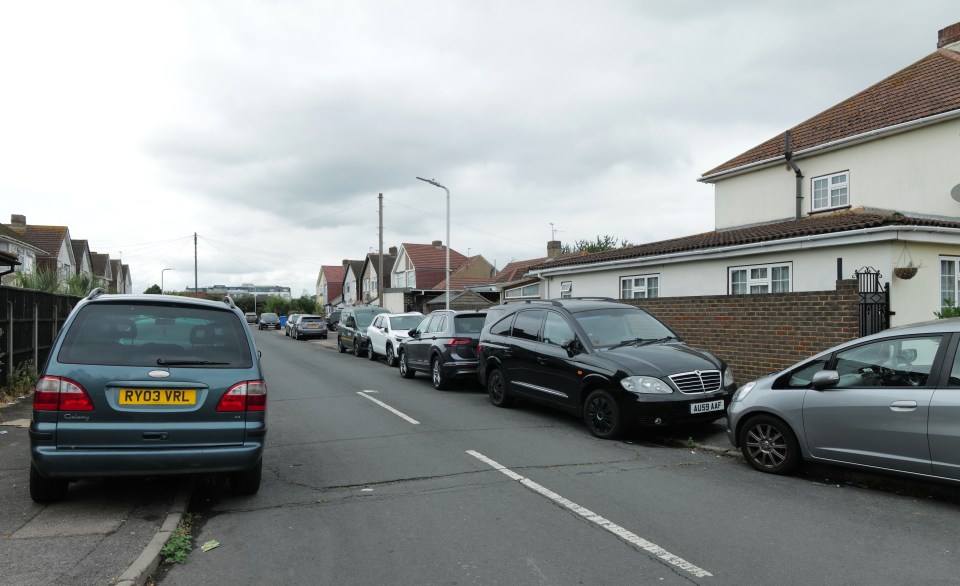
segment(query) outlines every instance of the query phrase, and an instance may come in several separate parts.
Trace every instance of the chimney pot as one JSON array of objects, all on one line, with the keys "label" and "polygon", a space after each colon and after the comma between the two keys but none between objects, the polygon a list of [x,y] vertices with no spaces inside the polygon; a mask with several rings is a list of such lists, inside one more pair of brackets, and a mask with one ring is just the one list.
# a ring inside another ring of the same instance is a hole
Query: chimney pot
[{"label": "chimney pot", "polygon": [[435,247],[441,247],[442,245],[442,241],[440,240],[435,240],[431,243]]}]

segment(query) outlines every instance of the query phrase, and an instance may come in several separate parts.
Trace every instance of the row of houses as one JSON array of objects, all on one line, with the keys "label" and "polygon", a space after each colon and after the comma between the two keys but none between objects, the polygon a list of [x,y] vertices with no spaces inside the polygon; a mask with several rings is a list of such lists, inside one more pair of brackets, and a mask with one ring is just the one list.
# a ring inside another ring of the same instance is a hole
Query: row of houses
[{"label": "row of houses", "polygon": [[0,224],[0,285],[15,286],[19,283],[16,273],[27,275],[45,273],[56,275],[60,283],[66,283],[73,275],[88,275],[95,285],[104,287],[115,293],[132,293],[132,278],[129,266],[118,259],[112,259],[109,254],[92,251],[88,240],[73,239],[67,226],[28,224],[25,215],[11,214],[10,224]]},{"label": "row of houses", "polygon": [[[598,296],[627,299],[718,296],[833,290],[839,280],[861,277],[861,294],[882,294],[890,326],[927,320],[960,297],[960,29],[960,22],[938,31],[936,51],[841,102],[703,173],[697,180],[714,186],[715,220],[714,231],[597,253],[559,254],[560,242],[548,243],[548,256],[510,264],[498,272],[481,256],[467,257],[451,249],[450,305],[468,306],[508,299]],[[403,244],[384,255],[368,254],[366,259],[323,267],[317,279],[317,300],[327,308],[356,304],[382,305],[394,311],[431,309],[445,304],[445,248],[439,241],[429,244]]]}]

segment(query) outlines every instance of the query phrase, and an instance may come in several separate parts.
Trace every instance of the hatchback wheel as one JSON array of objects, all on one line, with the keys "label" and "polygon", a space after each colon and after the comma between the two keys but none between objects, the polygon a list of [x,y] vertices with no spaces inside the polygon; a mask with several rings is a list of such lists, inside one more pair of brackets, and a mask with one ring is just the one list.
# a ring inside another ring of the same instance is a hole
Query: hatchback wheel
[{"label": "hatchback wheel", "polygon": [[360,342],[358,341],[356,337],[355,337],[353,341],[353,354],[356,358],[361,356],[363,352],[362,351]]},{"label": "hatchback wheel", "polygon": [[781,475],[790,473],[797,467],[800,461],[799,445],[794,434],[785,422],[777,418],[767,415],[758,415],[748,420],[741,428],[739,440],[742,453],[747,461],[756,469],[765,472]]},{"label": "hatchback wheel", "polygon": [[498,407],[508,407],[512,402],[512,398],[508,395],[504,376],[501,370],[498,368],[491,371],[487,380],[487,389],[490,400],[492,404]]},{"label": "hatchback wheel", "polygon": [[431,378],[434,388],[438,390],[444,390],[450,387],[448,379],[444,376],[441,357],[437,356],[431,362]]},{"label": "hatchback wheel", "polygon": [[391,367],[396,366],[397,360],[394,354],[392,346],[388,344],[386,347],[386,364]]},{"label": "hatchback wheel", "polygon": [[398,358],[399,362],[399,370],[401,377],[409,379],[415,377],[415,371],[409,368],[407,353],[401,350]]},{"label": "hatchback wheel", "polygon": [[68,481],[59,479],[54,479],[45,477],[40,474],[33,465],[31,465],[29,483],[30,493],[32,500],[38,503],[48,503],[61,500],[65,497],[68,486]]},{"label": "hatchback wheel", "polygon": [[262,458],[254,467],[247,471],[233,474],[230,478],[230,486],[233,493],[239,495],[252,495],[258,492],[261,483],[262,463]]},{"label": "hatchback wheel", "polygon": [[613,397],[607,391],[600,389],[592,392],[587,398],[585,403],[583,417],[590,432],[596,437],[603,439],[614,439],[621,433],[622,423],[619,413],[619,409]]},{"label": "hatchback wheel", "polygon": [[285,336],[290,336],[289,329],[288,331],[285,327]]},{"label": "hatchback wheel", "polygon": [[345,353],[346,349],[342,342],[341,338],[338,336],[337,340],[338,350],[341,353]]}]

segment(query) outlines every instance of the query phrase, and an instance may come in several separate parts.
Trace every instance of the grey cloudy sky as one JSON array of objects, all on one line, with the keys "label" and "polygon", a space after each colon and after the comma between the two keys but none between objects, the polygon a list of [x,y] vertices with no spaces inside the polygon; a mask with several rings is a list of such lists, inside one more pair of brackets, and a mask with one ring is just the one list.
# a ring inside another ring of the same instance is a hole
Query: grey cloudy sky
[{"label": "grey cloudy sky", "polygon": [[193,233],[198,233],[199,285],[252,283],[290,286],[294,296],[313,291],[319,266],[363,257],[378,248],[378,192],[384,195],[384,246],[446,239],[444,192],[414,178],[434,178],[451,189],[451,247],[465,254],[481,254],[499,268],[511,260],[544,256],[552,222],[564,244],[608,234],[637,244],[713,230],[713,187],[695,182],[702,173],[933,52],[938,30],[960,20],[955,0],[900,2],[816,0],[799,3],[756,1],[416,1],[63,1],[0,0],[0,221],[22,213],[31,224],[68,225],[72,236],[130,265],[137,292],[163,279],[168,290],[193,286]]}]

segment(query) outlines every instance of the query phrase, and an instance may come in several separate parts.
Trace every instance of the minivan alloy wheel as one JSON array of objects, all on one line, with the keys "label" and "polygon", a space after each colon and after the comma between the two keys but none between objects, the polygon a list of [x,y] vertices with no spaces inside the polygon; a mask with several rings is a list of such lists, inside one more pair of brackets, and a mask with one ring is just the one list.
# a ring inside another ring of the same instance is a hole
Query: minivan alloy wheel
[{"label": "minivan alloy wheel", "polygon": [[590,432],[595,436],[602,439],[613,439],[621,433],[622,424],[619,414],[619,409],[614,399],[607,391],[600,389],[592,392],[587,398],[584,408],[583,417]]}]

